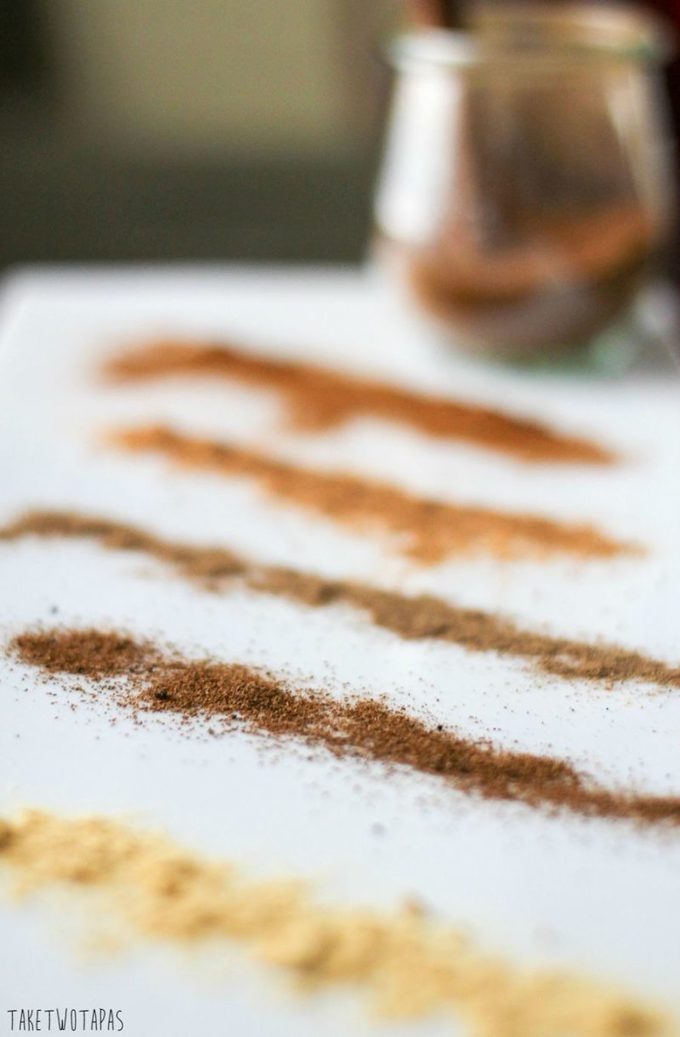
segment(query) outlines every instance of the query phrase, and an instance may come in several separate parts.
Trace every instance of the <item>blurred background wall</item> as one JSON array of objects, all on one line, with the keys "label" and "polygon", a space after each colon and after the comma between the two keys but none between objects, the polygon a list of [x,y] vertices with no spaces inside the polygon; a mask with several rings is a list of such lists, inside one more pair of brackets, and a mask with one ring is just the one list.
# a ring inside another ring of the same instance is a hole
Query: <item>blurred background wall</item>
[{"label": "blurred background wall", "polygon": [[[370,201],[388,80],[379,45],[408,13],[414,21],[436,7],[458,9],[468,0],[0,0],[0,267],[22,262],[164,260],[360,261],[370,224]],[[679,0],[645,0],[646,4],[680,25]],[[670,71],[671,97],[675,104],[676,137],[680,129],[680,61]]]},{"label": "blurred background wall", "polygon": [[0,7],[0,203],[0,264],[47,260],[259,259],[292,261],[359,260],[364,248],[377,139],[387,76],[375,43],[396,24],[397,0],[75,0],[2,0]]}]

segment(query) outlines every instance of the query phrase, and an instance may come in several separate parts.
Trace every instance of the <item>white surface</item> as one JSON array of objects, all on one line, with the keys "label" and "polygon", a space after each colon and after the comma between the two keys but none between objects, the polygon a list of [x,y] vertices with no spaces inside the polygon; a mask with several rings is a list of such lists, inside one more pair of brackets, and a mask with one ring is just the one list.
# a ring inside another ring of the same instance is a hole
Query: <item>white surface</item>
[{"label": "white surface", "polygon": [[[37,272],[15,277],[5,289],[0,360],[0,522],[28,507],[75,508],[127,520],[172,537],[223,544],[265,559],[414,590],[427,588],[454,601],[500,610],[557,634],[610,638],[677,663],[680,653],[680,415],[677,374],[664,366],[617,381],[520,375],[437,356],[368,277],[344,273],[140,269],[115,272]],[[282,751],[266,755],[247,737],[181,737],[160,719],[140,729],[123,717],[114,727],[100,709],[32,680],[30,671],[0,658],[0,809],[38,805],[60,811],[123,814],[164,829],[186,845],[240,861],[255,874],[312,876],[324,897],[389,906],[415,894],[484,944],[531,963],[564,963],[663,999],[680,1013],[680,833],[640,832],[625,824],[548,818],[514,806],[476,803],[421,777]],[[344,609],[314,611],[250,593],[203,595],[140,557],[103,552],[90,543],[28,540],[0,545],[0,629],[3,640],[33,622],[105,623],[152,633],[192,651],[282,669],[319,685],[377,692],[459,729],[504,745],[566,757],[607,785],[680,794],[680,693],[629,684],[611,693],[586,684],[538,677],[528,665],[432,643],[403,643]],[[409,565],[383,542],[362,538],[263,499],[254,487],[205,474],[172,472],[161,459],[121,457],[100,444],[100,432],[122,421],[160,421],[272,448],[285,456],[379,475],[429,495],[590,520],[618,536],[642,540],[650,549],[646,559],[537,565],[455,560],[429,570]],[[546,419],[568,431],[596,438],[627,455],[626,463],[610,469],[526,466],[459,443],[433,443],[410,429],[364,420],[310,439],[281,432],[276,397],[223,383],[166,381],[114,391],[96,382],[96,365],[109,349],[157,333],[242,339],[263,350],[311,358]],[[57,910],[0,907],[0,1034],[9,1031],[5,1007],[104,1006],[122,1009],[131,1036],[226,1033],[246,1037],[362,1033],[370,1030],[359,996],[333,995],[302,1004],[282,993],[276,979],[215,953],[187,961],[165,948],[138,948],[132,956],[83,964]],[[450,1023],[435,1021],[417,1026],[383,1026],[384,1035],[451,1033]]]}]

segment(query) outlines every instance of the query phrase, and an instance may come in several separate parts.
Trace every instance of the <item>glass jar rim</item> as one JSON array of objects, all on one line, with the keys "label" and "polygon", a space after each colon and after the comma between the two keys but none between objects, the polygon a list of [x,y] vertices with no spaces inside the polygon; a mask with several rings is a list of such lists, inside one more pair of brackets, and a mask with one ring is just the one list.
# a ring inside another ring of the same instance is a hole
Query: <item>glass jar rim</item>
[{"label": "glass jar rim", "polygon": [[518,64],[544,67],[553,65],[556,61],[577,63],[607,59],[663,64],[673,53],[671,34],[661,19],[639,8],[622,5],[603,6],[586,3],[563,3],[557,6],[538,3],[514,3],[506,5],[493,5],[466,30],[431,29],[402,34],[391,41],[388,47],[389,62],[398,70],[433,68],[448,69],[471,68],[493,64]]}]

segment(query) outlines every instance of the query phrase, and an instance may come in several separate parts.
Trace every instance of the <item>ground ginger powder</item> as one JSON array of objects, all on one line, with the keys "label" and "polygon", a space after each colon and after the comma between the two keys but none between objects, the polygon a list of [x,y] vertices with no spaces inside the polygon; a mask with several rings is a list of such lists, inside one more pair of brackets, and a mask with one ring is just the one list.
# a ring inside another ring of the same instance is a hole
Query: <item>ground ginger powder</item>
[{"label": "ground ginger powder", "polygon": [[141,936],[181,943],[223,938],[246,947],[255,958],[289,972],[303,992],[341,983],[357,985],[368,994],[379,1016],[411,1018],[444,1012],[461,1022],[470,1037],[659,1037],[676,1033],[658,1012],[587,979],[556,971],[530,972],[482,952],[460,933],[435,924],[413,904],[391,914],[319,905],[301,882],[250,882],[229,865],[195,856],[162,837],[101,817],[66,819],[32,810],[13,820],[0,820],[0,863],[14,876],[16,891],[23,894],[56,884],[99,891],[102,903]]}]

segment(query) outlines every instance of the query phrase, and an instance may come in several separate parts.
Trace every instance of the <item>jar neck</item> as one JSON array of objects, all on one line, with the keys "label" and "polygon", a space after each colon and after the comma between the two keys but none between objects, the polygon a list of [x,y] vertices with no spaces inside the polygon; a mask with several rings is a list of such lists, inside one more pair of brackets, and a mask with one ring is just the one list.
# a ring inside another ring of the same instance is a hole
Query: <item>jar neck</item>
[{"label": "jar neck", "polygon": [[670,34],[660,20],[637,9],[619,6],[573,3],[550,4],[517,2],[519,3],[479,4],[465,31],[442,29],[423,30],[400,36],[389,48],[390,63],[399,71],[433,70],[450,71],[496,66],[539,69],[613,62],[660,68],[671,56]]}]

